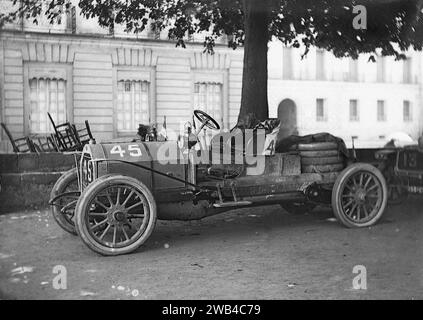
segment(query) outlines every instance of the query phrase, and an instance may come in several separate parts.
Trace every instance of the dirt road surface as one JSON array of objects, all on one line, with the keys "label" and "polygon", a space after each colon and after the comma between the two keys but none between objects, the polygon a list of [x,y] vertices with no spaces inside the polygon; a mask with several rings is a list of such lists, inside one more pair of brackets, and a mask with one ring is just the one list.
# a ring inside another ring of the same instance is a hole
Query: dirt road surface
[{"label": "dirt road surface", "polygon": [[[363,229],[347,229],[335,221],[329,208],[318,208],[309,215],[290,215],[278,206],[273,206],[236,210],[199,221],[189,222],[159,221],[153,234],[146,244],[133,254],[115,257],[103,257],[89,250],[80,239],[61,230],[55,223],[48,210],[22,212],[0,216],[0,296],[4,299],[380,299],[423,299],[423,198],[413,198],[402,206],[388,208],[380,222],[375,226]],[[359,274],[352,271],[357,264],[366,267],[367,290],[353,288],[353,279]],[[63,266],[66,270],[66,289],[54,289],[55,266]]]}]

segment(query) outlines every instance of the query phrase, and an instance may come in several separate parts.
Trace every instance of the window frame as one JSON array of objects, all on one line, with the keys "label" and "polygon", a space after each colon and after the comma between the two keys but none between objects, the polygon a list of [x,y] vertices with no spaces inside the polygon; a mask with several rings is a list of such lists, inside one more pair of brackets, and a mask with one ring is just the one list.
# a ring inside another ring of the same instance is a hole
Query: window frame
[{"label": "window frame", "polygon": [[[349,121],[352,122],[359,122],[360,120],[360,115],[358,99],[349,99]],[[352,105],[351,103],[352,101],[356,101],[355,102],[356,113],[354,117],[353,116],[351,110],[352,112]]]},{"label": "window frame", "polygon": [[34,78],[58,78],[65,80],[65,87],[66,121],[73,123],[74,119],[73,100],[73,85],[72,64],[62,63],[27,62],[24,62],[24,87],[24,115],[23,113],[24,121],[24,135],[32,134],[30,131],[30,122],[29,118],[31,113],[30,98],[30,80]]},{"label": "window frame", "polygon": [[[317,49],[316,51],[315,64],[316,64],[315,71],[315,79],[318,81],[324,81],[327,79],[326,60],[326,55],[325,51],[321,49]],[[321,62],[321,65],[318,63]]]},{"label": "window frame", "polygon": [[[387,114],[386,101],[382,99],[378,99],[376,104],[377,106],[376,114],[377,118],[377,122],[386,122],[387,120]],[[383,107],[383,117],[379,117],[379,103],[380,101],[384,103],[382,105]]]},{"label": "window frame", "polygon": [[386,57],[379,55],[377,56],[376,65],[376,82],[382,83],[386,82]]},{"label": "window frame", "polygon": [[359,80],[359,61],[358,59],[348,58],[349,60],[349,68],[348,81],[353,82],[358,82]]},{"label": "window frame", "polygon": [[407,84],[412,84],[413,82],[413,70],[412,65],[413,61],[412,57],[408,56],[407,58],[403,60],[402,71],[402,83]]},{"label": "window frame", "polygon": [[[133,120],[129,121],[131,125],[135,126],[126,130],[119,129],[118,113],[117,115],[116,123],[116,130],[120,136],[132,134],[137,131],[138,127],[135,121],[137,111],[137,107],[143,108],[143,91],[147,99],[146,104],[147,113],[148,120],[142,123],[148,125],[151,121],[150,115],[151,113],[149,109],[150,107],[150,81],[134,80],[118,80],[118,99],[116,107],[116,112],[118,111],[119,101],[119,83],[122,82],[123,97],[123,101],[121,101],[124,112],[127,106],[125,103],[126,99],[127,85],[129,84],[130,109],[130,113],[129,118]],[[137,106],[136,99],[136,94],[139,94],[139,105]]]},{"label": "window frame", "polygon": [[[34,32],[39,32],[59,34],[68,33],[72,32],[72,20],[71,7],[68,11],[65,7],[65,4],[62,4],[60,10],[63,12],[60,16],[55,17],[53,25],[50,22],[47,15],[41,14],[38,18],[38,23],[33,23],[32,18],[28,19],[23,19],[22,27],[24,31]],[[43,1],[42,6],[42,12],[46,11],[48,7],[48,3]],[[54,11],[60,9],[57,7],[52,10]],[[60,20],[60,24],[58,23]]]},{"label": "window frame", "polygon": [[[316,122],[327,122],[327,116],[326,99],[324,98],[316,98],[315,101],[315,116]],[[322,107],[323,115],[320,117],[318,114],[318,101],[321,100],[322,102]]]},{"label": "window frame", "polygon": [[[412,122],[413,120],[412,104],[410,100],[403,100],[403,121],[406,122]],[[405,112],[406,102],[408,102],[408,113],[407,118]]]},{"label": "window frame", "polygon": [[[221,118],[217,119],[215,119],[218,123],[223,124],[224,122],[224,115],[223,111],[224,107],[223,100],[223,83],[219,82],[209,81],[195,81],[194,84],[193,97],[193,101],[196,101],[195,100],[195,96],[197,93],[195,89],[196,85],[200,85],[202,84],[206,86],[206,95],[207,93],[208,87],[212,85],[215,86],[219,86],[220,88],[220,98],[219,96],[220,104],[220,112]],[[193,103],[193,108],[196,108],[200,106],[196,106],[194,102]],[[209,114],[213,117],[214,117],[214,114]]]},{"label": "window frame", "polygon": [[292,47],[285,46],[283,47],[282,56],[282,79],[285,80],[294,80],[295,76],[294,73],[295,73],[293,61],[294,51]]},{"label": "window frame", "polygon": [[113,67],[113,73],[112,77],[113,85],[113,136],[115,138],[133,136],[135,136],[137,127],[134,132],[118,132],[117,121],[118,93],[118,81],[147,81],[149,84],[149,113],[150,123],[156,123],[156,67],[145,67],[123,66],[117,65]]},{"label": "window frame", "polygon": [[195,96],[195,83],[215,83],[221,85],[221,105],[222,109],[221,111],[222,119],[215,119],[221,125],[221,129],[229,128],[229,79],[229,75],[228,70],[218,70],[200,69],[196,69],[192,71],[191,92],[191,115],[196,108],[194,104]]}]

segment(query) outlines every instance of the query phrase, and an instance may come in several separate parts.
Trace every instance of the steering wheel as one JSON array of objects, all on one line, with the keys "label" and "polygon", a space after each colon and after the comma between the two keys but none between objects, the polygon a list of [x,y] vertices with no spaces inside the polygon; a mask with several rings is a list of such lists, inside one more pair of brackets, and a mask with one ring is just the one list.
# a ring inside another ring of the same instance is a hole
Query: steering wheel
[{"label": "steering wheel", "polygon": [[205,126],[210,129],[220,130],[220,125],[209,115],[203,111],[198,109],[193,111],[195,116],[201,123],[202,124],[200,130]]}]

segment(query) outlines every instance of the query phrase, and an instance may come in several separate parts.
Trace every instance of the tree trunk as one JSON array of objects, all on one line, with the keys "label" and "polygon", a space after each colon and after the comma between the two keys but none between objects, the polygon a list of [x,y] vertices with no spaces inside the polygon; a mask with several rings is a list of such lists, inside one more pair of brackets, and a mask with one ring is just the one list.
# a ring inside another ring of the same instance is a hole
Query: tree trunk
[{"label": "tree trunk", "polygon": [[270,7],[269,0],[244,0],[244,29],[245,33],[242,89],[241,106],[238,118],[238,125],[247,124],[252,116],[260,120],[268,119],[267,76],[268,78],[267,65],[267,55],[269,35],[269,21]]}]

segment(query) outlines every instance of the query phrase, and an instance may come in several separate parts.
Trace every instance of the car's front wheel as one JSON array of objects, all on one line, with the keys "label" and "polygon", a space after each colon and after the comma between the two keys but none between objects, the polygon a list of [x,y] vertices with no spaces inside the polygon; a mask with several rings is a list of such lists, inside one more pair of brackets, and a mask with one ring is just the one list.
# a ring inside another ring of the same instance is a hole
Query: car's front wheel
[{"label": "car's front wheel", "polygon": [[147,240],[153,231],[157,217],[156,203],[152,193],[143,183],[131,177],[120,175],[112,175],[103,179],[99,179],[90,184],[84,191],[77,203],[75,220],[78,233],[83,241],[89,248],[98,253],[104,255],[117,255],[130,253],[135,250]]},{"label": "car's front wheel", "polygon": [[50,199],[53,199],[57,196],[64,193],[69,193],[65,196],[52,205],[51,209],[53,217],[59,226],[64,230],[74,235],[76,235],[74,220],[74,215],[75,207],[78,199],[78,195],[75,192],[79,191],[77,169],[73,168],[63,174],[57,181],[53,187],[50,195]]}]

